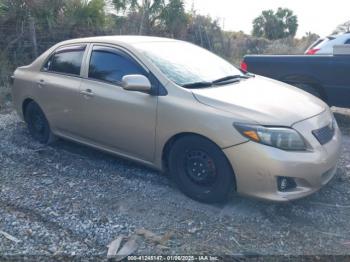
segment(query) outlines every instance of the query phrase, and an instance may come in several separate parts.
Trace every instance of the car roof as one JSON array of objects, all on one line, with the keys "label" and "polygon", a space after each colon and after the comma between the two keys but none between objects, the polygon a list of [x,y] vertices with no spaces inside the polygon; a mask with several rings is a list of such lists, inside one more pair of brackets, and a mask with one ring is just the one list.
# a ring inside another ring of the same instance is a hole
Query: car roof
[{"label": "car roof", "polygon": [[73,44],[80,43],[95,42],[102,43],[121,44],[126,44],[131,45],[139,43],[156,42],[175,42],[179,40],[177,40],[168,38],[158,37],[145,36],[123,35],[114,35],[110,36],[101,36],[93,37],[81,38],[73,39],[62,42],[60,43],[63,44]]},{"label": "car roof", "polygon": [[348,37],[350,34],[350,32],[343,32],[345,33],[340,33],[327,36],[330,37],[335,38],[344,37]]}]

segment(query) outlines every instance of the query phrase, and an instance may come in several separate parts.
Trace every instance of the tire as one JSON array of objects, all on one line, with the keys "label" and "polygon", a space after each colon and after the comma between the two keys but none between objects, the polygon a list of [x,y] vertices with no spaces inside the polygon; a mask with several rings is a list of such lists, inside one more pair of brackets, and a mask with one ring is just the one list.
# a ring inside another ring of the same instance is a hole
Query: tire
[{"label": "tire", "polygon": [[43,144],[49,144],[55,141],[57,139],[56,138],[51,131],[49,124],[43,112],[39,106],[38,104],[33,101],[26,106],[24,114],[24,119],[27,124],[28,129],[31,136],[37,141]]},{"label": "tire", "polygon": [[235,188],[235,181],[233,172],[230,164],[221,149],[214,143],[202,137],[193,135],[189,135],[181,138],[174,143],[170,151],[169,158],[169,171],[172,178],[175,182],[180,190],[186,195],[191,198],[201,202],[210,203],[222,202],[226,201]]}]

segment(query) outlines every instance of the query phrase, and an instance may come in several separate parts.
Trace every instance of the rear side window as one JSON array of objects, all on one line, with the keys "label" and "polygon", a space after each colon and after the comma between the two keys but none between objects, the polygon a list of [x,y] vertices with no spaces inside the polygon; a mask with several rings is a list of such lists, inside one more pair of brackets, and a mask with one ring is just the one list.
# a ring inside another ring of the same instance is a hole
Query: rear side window
[{"label": "rear side window", "polygon": [[347,39],[344,44],[350,44],[350,39]]},{"label": "rear side window", "polygon": [[325,39],[320,39],[318,40],[309,47],[309,49],[312,49],[321,43],[325,41]]},{"label": "rear side window", "polygon": [[316,45],[312,48],[319,49],[321,49],[323,47],[327,44],[328,46],[329,42],[330,42],[334,40],[334,38],[327,38],[321,41]]},{"label": "rear side window", "polygon": [[72,47],[67,47],[57,50],[50,58],[43,67],[44,71],[55,72],[59,73],[79,76],[81,68],[83,58],[85,50],[85,46],[70,46]]},{"label": "rear side window", "polygon": [[135,74],[139,74],[146,75],[145,70],[128,55],[123,52],[118,50],[114,48],[99,46],[94,46],[91,56],[89,70],[89,78],[120,84],[122,79],[125,75]]}]

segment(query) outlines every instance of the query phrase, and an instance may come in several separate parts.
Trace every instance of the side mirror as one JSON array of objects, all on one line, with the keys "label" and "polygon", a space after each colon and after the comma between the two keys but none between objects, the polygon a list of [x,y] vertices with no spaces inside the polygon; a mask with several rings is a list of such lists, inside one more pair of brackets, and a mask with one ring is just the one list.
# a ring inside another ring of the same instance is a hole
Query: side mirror
[{"label": "side mirror", "polygon": [[151,84],[148,78],[142,75],[127,75],[122,78],[122,86],[124,90],[133,91],[135,91],[149,93],[151,90],[152,85]]}]

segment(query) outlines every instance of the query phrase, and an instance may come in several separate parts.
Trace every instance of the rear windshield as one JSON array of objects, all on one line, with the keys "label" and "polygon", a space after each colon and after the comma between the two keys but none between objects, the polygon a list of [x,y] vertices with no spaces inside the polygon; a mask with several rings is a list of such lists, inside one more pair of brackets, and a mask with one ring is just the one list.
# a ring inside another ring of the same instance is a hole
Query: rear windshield
[{"label": "rear windshield", "polygon": [[309,49],[318,49],[322,48],[325,44],[330,42],[336,39],[335,37],[330,36],[326,37],[327,38],[317,40]]}]

